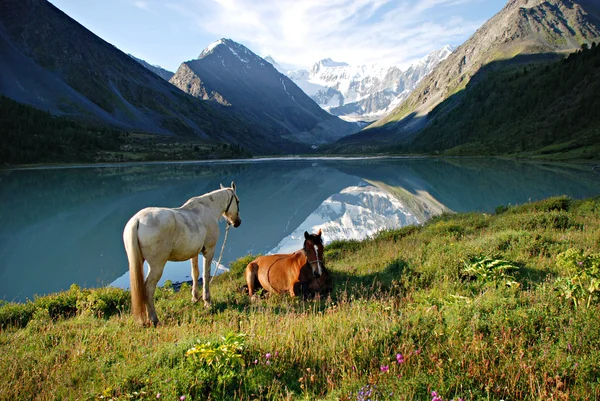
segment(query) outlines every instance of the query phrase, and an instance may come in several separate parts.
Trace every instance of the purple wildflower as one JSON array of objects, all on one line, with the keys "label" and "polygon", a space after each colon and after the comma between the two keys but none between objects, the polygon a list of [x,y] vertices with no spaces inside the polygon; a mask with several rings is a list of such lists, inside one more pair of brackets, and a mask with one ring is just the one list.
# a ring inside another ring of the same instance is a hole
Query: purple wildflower
[{"label": "purple wildflower", "polygon": [[265,357],[268,361],[271,357],[271,353],[266,353]]},{"label": "purple wildflower", "polygon": [[396,356],[396,360],[398,364],[400,364],[404,363],[404,358],[402,354],[398,353]]},{"label": "purple wildflower", "polygon": [[388,371],[389,370],[389,366],[387,365],[382,365],[380,368],[381,372],[385,372],[384,373]]},{"label": "purple wildflower", "polygon": [[180,401],[185,401],[186,397],[187,396],[183,395],[180,397]]},{"label": "purple wildflower", "polygon": [[157,393],[156,397],[158,400],[161,396],[161,393]]}]

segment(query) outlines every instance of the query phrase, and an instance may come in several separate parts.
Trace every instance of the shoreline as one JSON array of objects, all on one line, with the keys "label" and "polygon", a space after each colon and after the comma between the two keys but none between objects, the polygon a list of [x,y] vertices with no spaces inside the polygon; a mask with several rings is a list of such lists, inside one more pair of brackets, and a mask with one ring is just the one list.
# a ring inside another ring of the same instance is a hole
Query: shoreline
[{"label": "shoreline", "polygon": [[396,159],[446,159],[450,160],[491,158],[507,160],[543,163],[578,165],[587,165],[594,171],[600,174],[600,159],[559,159],[513,156],[454,156],[432,155],[350,155],[346,156],[340,155],[286,155],[284,156],[260,156],[248,158],[193,160],[133,161],[121,162],[77,163],[20,165],[0,167],[0,172],[7,171],[70,169],[101,168],[130,167],[136,166],[169,164],[178,165],[201,164],[235,164],[256,163],[276,161],[319,161],[336,160],[340,161],[363,160]]}]

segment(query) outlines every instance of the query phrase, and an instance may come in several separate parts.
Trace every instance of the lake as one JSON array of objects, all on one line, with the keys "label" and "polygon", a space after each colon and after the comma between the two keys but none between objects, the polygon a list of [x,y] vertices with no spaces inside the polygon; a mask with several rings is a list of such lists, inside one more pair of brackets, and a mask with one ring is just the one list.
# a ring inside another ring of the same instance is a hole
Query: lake
[{"label": "lake", "polygon": [[[600,175],[588,166],[488,159],[389,158],[349,159],[290,158],[231,161],[135,164],[11,170],[0,171],[0,300],[20,301],[69,288],[73,282],[85,288],[112,285],[128,288],[128,267],[122,240],[122,231],[129,218],[139,210],[148,206],[180,207],[188,199],[236,182],[240,205],[241,227],[230,230],[221,265],[245,255],[294,251],[301,248],[304,231],[314,232],[322,227],[326,243],[336,239],[363,239],[383,229],[423,223],[438,213],[472,211],[493,212],[498,205],[520,204],[557,195],[567,195],[576,199],[600,194]],[[186,281],[190,279],[189,262],[167,263],[163,280]],[[221,242],[224,236],[225,222],[221,221]],[[220,241],[217,247],[216,261],[221,248]]]}]

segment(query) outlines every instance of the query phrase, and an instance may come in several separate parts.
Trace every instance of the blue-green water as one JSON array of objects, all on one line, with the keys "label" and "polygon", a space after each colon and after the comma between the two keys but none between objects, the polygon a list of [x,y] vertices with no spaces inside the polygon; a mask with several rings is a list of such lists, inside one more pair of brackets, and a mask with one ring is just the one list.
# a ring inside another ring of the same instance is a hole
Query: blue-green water
[{"label": "blue-green water", "polygon": [[[518,204],[564,194],[574,198],[600,195],[600,175],[590,167],[496,160],[468,159],[387,158],[342,160],[302,159],[199,163],[174,163],[1,171],[0,176],[0,300],[17,301],[66,289],[73,283],[87,288],[111,284],[127,287],[127,261],[122,242],[122,231],[128,219],[139,210],[148,206],[178,207],[190,198],[211,191],[235,181],[238,188],[242,225],[230,231],[222,263],[225,267],[232,260],[249,253],[259,254],[300,249],[302,232],[323,228],[326,241],[342,238],[363,238],[383,228],[422,223],[431,216],[444,211],[493,211],[499,205]],[[187,263],[167,264],[163,279],[186,280],[190,270]]]}]

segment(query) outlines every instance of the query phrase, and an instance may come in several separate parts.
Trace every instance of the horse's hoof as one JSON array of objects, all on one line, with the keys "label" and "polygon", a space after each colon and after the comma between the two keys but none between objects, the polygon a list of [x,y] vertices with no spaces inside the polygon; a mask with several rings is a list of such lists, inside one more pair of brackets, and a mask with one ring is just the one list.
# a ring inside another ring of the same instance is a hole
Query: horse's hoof
[{"label": "horse's hoof", "polygon": [[192,301],[193,303],[197,303],[199,300],[200,299],[196,297],[192,297]]},{"label": "horse's hoof", "polygon": [[210,309],[211,307],[211,302],[209,301],[204,301],[204,304],[205,308]]}]

